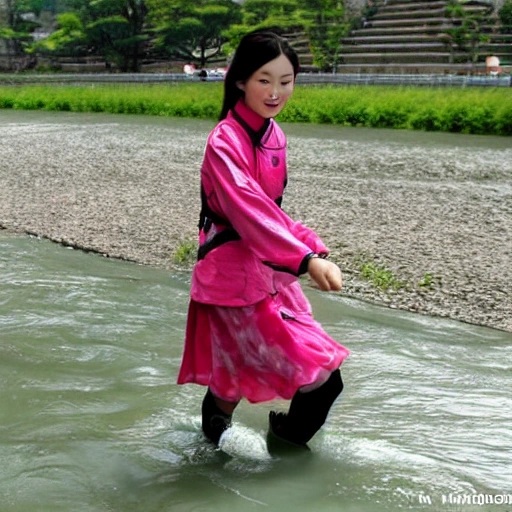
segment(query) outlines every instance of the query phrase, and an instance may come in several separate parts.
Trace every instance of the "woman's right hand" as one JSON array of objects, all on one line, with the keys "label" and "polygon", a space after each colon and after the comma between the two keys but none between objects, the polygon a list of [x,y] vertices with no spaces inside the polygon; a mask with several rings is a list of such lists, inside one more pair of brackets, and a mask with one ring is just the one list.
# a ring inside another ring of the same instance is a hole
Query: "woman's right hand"
[{"label": "woman's right hand", "polygon": [[325,259],[314,257],[309,260],[308,265],[308,273],[311,278],[318,286],[323,291],[337,291],[341,290],[342,284],[342,276],[340,268],[335,264]]}]

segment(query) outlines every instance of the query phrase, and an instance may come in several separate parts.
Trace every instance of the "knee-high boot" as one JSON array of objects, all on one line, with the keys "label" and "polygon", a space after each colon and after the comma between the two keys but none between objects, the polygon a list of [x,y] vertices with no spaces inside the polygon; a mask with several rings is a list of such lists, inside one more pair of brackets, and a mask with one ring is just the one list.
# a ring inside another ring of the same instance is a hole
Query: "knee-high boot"
[{"label": "knee-high boot", "polygon": [[270,428],[275,435],[293,443],[301,445],[305,445],[325,423],[328,414],[334,402],[343,389],[343,382],[341,377],[340,370],[333,371],[328,380],[319,387],[309,392],[304,393],[297,391],[292,399],[288,413],[278,413],[274,411],[270,411],[269,418]]},{"label": "knee-high boot", "polygon": [[232,415],[227,414],[220,409],[216,404],[214,396],[209,388],[202,402],[202,429],[207,438],[216,445],[218,445],[222,433],[231,426]]}]

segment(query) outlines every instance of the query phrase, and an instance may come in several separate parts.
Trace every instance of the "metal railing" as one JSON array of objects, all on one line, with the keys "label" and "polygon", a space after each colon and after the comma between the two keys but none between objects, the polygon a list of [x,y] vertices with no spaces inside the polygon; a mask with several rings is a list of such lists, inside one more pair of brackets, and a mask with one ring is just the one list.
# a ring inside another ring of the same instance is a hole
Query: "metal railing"
[{"label": "metal railing", "polygon": [[43,84],[48,83],[72,84],[93,83],[149,83],[172,82],[195,82],[200,81],[200,77],[188,75],[184,73],[57,73],[53,74],[0,74],[0,83],[30,84],[31,83]]},{"label": "metal railing", "polygon": [[428,86],[432,87],[451,86],[459,87],[476,86],[511,87],[511,76],[489,76],[455,75],[419,74],[364,74],[299,74],[297,78],[297,83],[304,84],[327,84],[350,85],[367,85]]},{"label": "metal railing", "polygon": [[[484,87],[512,87],[511,75],[501,76],[447,75],[425,74],[344,74],[300,73],[297,77],[297,84],[308,85],[328,84],[333,85],[370,85],[419,86],[440,87],[444,86],[459,87],[479,86]],[[0,74],[0,84],[43,84],[47,83],[62,84],[92,84],[96,83],[127,84],[150,84],[172,82],[198,82],[202,80],[198,76],[181,73],[138,73],[134,74],[116,73],[101,73],[79,74],[70,73],[66,74]],[[223,80],[222,76],[208,76],[202,81],[210,82]]]}]

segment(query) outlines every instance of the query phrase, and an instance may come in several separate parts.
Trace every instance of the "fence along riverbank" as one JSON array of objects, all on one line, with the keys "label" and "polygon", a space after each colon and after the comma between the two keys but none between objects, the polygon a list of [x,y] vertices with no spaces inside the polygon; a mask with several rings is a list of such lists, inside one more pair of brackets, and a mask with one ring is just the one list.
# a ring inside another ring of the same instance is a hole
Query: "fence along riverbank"
[{"label": "fence along riverbank", "polygon": [[[306,85],[386,85],[409,86],[444,87],[512,87],[512,79],[510,75],[506,76],[441,75],[431,74],[332,74],[319,73],[300,73],[297,77],[297,84]],[[104,73],[78,74],[70,73],[66,74],[0,74],[0,84],[42,84],[51,83],[74,84],[103,83],[118,83],[125,84],[132,83],[143,84],[173,82],[197,82],[201,81],[200,77],[183,73],[139,73],[135,74],[115,73]],[[211,74],[202,81],[212,82],[222,81],[223,77]]]}]

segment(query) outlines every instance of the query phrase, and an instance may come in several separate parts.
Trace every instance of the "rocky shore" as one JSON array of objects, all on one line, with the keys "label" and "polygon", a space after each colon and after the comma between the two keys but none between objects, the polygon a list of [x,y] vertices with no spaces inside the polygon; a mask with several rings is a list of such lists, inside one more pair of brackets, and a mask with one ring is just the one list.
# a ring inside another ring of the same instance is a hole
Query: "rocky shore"
[{"label": "rocky shore", "polygon": [[[331,249],[331,258],[343,267],[345,295],[392,307],[512,331],[512,143],[506,139],[438,134],[431,134],[285,125],[289,143],[289,182],[283,206],[290,216],[316,229]],[[194,244],[199,207],[199,171],[204,144],[212,122],[96,115],[80,115],[0,111],[0,228],[14,232],[35,234],[72,246],[131,261],[168,268],[190,267],[193,260],[176,257]],[[362,268],[373,269],[377,276],[385,273],[395,286],[378,287],[362,275]]]}]

